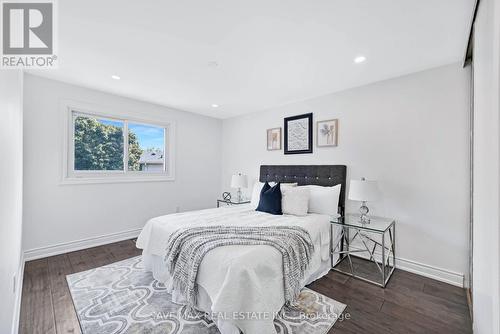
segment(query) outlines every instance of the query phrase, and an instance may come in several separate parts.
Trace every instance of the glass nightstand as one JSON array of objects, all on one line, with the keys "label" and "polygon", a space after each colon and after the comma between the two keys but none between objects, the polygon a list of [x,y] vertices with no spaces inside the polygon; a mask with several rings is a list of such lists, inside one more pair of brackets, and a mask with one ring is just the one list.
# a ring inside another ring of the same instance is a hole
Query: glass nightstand
[{"label": "glass nightstand", "polygon": [[243,199],[240,201],[233,199],[228,200],[218,199],[217,202],[217,208],[219,208],[221,204],[229,206],[233,205],[237,205],[246,204],[250,203],[251,201],[247,199]]},{"label": "glass nightstand", "polygon": [[376,217],[370,217],[371,221],[369,224],[362,224],[359,220],[359,215],[348,214],[344,217],[331,219],[331,255],[332,269],[339,272],[361,279],[380,286],[384,288],[395,270],[395,219]]}]

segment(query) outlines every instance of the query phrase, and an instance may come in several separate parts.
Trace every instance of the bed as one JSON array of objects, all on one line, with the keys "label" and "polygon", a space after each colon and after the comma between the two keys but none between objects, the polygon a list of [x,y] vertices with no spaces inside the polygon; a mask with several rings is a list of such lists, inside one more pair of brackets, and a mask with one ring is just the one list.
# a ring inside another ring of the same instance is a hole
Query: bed
[{"label": "bed", "polygon": [[[274,317],[284,304],[283,271],[282,255],[273,247],[266,245],[230,245],[216,248],[207,253],[201,262],[196,279],[198,290],[196,308],[210,314],[222,334],[253,333],[276,333],[273,323]],[[325,275],[331,269],[330,248],[330,216],[318,214],[309,214],[302,216],[282,215],[278,216],[256,211],[252,204],[173,214],[154,218],[147,222],[137,241],[137,247],[143,250],[143,259],[146,269],[152,272],[155,278],[169,287],[174,302],[185,304],[186,300],[173,288],[171,279],[163,261],[165,254],[166,242],[171,234],[180,229],[192,227],[216,225],[223,226],[274,226],[281,225],[301,227],[308,232],[314,244],[314,250],[311,261],[301,285],[304,286]],[[340,165],[262,165],[260,169],[259,181],[264,182],[268,181],[289,183],[296,182],[299,186],[306,185],[333,186],[341,183],[338,213],[344,214],[345,201],[346,166]]]}]

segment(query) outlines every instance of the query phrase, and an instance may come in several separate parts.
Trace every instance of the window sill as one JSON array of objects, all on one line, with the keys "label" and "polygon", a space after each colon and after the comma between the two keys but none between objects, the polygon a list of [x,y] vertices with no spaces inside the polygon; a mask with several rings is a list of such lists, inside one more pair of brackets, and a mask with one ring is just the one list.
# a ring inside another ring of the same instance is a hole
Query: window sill
[{"label": "window sill", "polygon": [[69,185],[92,184],[102,184],[125,183],[150,182],[166,182],[175,181],[175,176],[164,176],[152,175],[150,176],[140,176],[118,177],[66,177],[61,180],[60,185]]}]

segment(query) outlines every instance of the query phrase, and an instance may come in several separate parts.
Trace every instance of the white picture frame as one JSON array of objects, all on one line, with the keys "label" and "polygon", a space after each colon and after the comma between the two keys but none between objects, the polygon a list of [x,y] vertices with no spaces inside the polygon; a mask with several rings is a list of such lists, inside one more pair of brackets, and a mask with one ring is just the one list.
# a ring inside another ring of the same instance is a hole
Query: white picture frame
[{"label": "white picture frame", "polygon": [[334,147],[338,146],[338,119],[331,119],[329,120],[317,121],[316,131],[317,136],[317,147]]},{"label": "white picture frame", "polygon": [[279,128],[275,128],[267,129],[267,149],[268,151],[281,150],[282,134],[281,130],[282,130],[280,126]]}]

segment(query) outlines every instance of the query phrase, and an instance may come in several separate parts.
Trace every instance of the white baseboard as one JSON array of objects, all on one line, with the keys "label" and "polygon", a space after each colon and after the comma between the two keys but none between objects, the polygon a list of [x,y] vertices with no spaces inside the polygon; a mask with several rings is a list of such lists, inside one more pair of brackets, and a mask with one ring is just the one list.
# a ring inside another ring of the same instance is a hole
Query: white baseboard
[{"label": "white baseboard", "polygon": [[464,274],[459,273],[425,264],[420,263],[415,261],[400,258],[396,258],[396,268],[403,270],[423,276],[443,282],[456,286],[463,288],[465,288],[465,279]]},{"label": "white baseboard", "polygon": [[22,290],[24,274],[24,270],[25,264],[24,255],[25,254],[21,253],[20,265],[16,277],[17,278],[16,285],[15,301],[11,332],[13,334],[17,334],[19,330],[19,325],[21,306],[22,294]]},{"label": "white baseboard", "polygon": [[142,229],[135,229],[126,231],[93,237],[59,244],[32,249],[24,252],[24,260],[28,261],[75,251],[121,241],[138,237],[139,234]]}]

